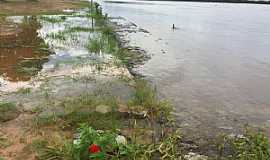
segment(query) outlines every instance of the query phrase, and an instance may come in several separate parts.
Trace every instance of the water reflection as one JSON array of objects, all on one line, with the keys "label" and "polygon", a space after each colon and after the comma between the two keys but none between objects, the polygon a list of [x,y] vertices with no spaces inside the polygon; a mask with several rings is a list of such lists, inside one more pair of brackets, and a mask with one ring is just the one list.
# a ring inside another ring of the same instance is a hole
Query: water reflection
[{"label": "water reflection", "polygon": [[21,16],[10,16],[0,21],[1,22],[7,25],[0,25],[0,36],[1,40],[0,49],[0,91],[6,92],[15,91],[19,88],[25,87],[29,87],[36,82],[45,77],[66,76],[74,76],[74,74],[83,74],[89,76],[101,75],[112,76],[117,76],[123,72],[128,73],[120,64],[119,60],[111,54],[109,46],[113,45],[113,43],[109,43],[97,52],[91,51],[88,46],[95,40],[104,38],[100,26],[105,22],[101,19],[96,19],[96,22],[89,13],[89,9],[82,9],[68,14],[58,15]]},{"label": "water reflection", "polygon": [[[1,30],[0,56],[0,75],[9,81],[13,82],[22,81],[28,81],[31,77],[35,75],[41,70],[44,63],[48,61],[48,55],[51,54],[48,50],[48,48],[45,44],[44,40],[38,36],[38,30],[42,27],[38,21],[36,16],[25,16],[21,18],[21,23],[13,23],[8,26],[14,30],[9,34],[1,33],[5,32],[5,28]],[[8,19],[6,23],[10,23]]]}]

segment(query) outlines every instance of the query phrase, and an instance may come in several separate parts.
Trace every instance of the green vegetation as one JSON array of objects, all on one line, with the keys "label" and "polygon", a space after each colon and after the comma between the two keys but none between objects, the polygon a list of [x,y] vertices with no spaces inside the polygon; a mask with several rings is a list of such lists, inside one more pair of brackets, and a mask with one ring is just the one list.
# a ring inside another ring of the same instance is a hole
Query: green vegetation
[{"label": "green vegetation", "polygon": [[233,155],[234,159],[245,160],[252,159],[259,160],[263,160],[270,159],[270,143],[269,139],[265,137],[266,136],[260,133],[247,133],[245,138],[236,138],[233,143],[234,153]]},{"label": "green vegetation", "polygon": [[[64,112],[60,113],[55,113],[51,115],[46,116],[38,116],[36,119],[36,126],[40,127],[41,126],[52,125],[56,123],[60,123],[66,126],[73,126],[73,130],[81,124],[79,123],[86,123],[86,122],[92,126],[97,129],[112,129],[117,127],[120,122],[119,120],[121,119],[120,115],[115,112],[116,108],[117,108],[116,99],[110,96],[103,96],[87,95],[83,95],[77,98],[65,101],[56,107],[64,108]],[[105,106],[108,111],[109,112],[104,114],[95,111],[97,107],[103,107]]]},{"label": "green vegetation", "polygon": [[[156,156],[160,156],[164,159],[172,159],[169,157],[179,157],[181,149],[178,146],[180,138],[179,132],[169,132],[161,131],[162,135],[153,134],[157,129],[156,127],[162,124],[152,122],[162,118],[169,119],[166,114],[162,114],[170,111],[170,106],[162,102],[158,102],[155,91],[145,80],[136,80],[136,88],[128,106],[119,101],[112,96],[101,92],[94,92],[94,94],[81,95],[80,97],[65,100],[56,106],[49,106],[52,108],[63,108],[62,112],[55,112],[48,114],[40,114],[35,120],[35,125],[37,129],[40,129],[48,127],[56,127],[59,133],[65,132],[67,129],[74,134],[80,132],[81,143],[76,145],[72,143],[74,139],[69,137],[59,143],[54,144],[55,139],[45,139],[45,141],[49,143],[42,147],[37,147],[36,150],[41,160],[49,159],[54,157],[54,159],[76,159],[81,160],[91,158],[89,159],[94,159],[98,157],[101,159],[151,159]],[[98,144],[102,149],[102,153],[95,155],[88,155],[87,148],[93,143]],[[117,144],[115,140],[116,136],[124,132],[128,143],[122,146]],[[154,139],[161,136],[158,142]],[[97,131],[102,129],[102,134]],[[151,108],[150,105],[156,105]],[[144,115],[140,114],[142,113],[147,113]],[[163,124],[163,129],[165,129]]]},{"label": "green vegetation", "polygon": [[[35,142],[35,149],[38,153],[39,160],[55,159],[56,160],[72,160],[105,159],[116,159],[120,160],[131,159],[140,159],[149,160],[153,158],[154,156],[159,155],[165,160],[176,159],[179,157],[181,152],[178,150],[176,146],[180,139],[179,132],[176,132],[167,137],[162,141],[158,144],[143,145],[135,143],[131,140],[127,140],[124,136],[119,135],[117,132],[96,130],[92,128],[85,124],[82,124],[78,130],[78,137],[71,141],[61,137],[61,141],[54,139],[53,140],[54,145],[50,145],[53,143],[49,141],[41,141]],[[93,144],[96,148],[96,150],[93,150]]]},{"label": "green vegetation", "polygon": [[[117,142],[116,137],[117,139],[117,134],[110,132],[99,132],[86,125],[82,125],[79,129],[79,135],[80,135],[77,140],[77,143],[74,144],[73,148],[73,159],[76,160],[100,159],[127,159],[131,158],[133,154],[134,154],[132,149],[135,148],[130,144],[126,144],[125,140],[121,143]],[[89,146],[93,145],[94,144],[100,147],[100,151],[96,153],[89,153]]]},{"label": "green vegetation", "polygon": [[52,23],[58,23],[63,22],[67,19],[66,18],[65,16],[40,16],[39,18],[44,21],[46,21]]},{"label": "green vegetation", "polygon": [[0,122],[5,122],[13,119],[17,117],[19,113],[19,112],[16,107],[13,103],[5,102],[1,102],[0,100]]},{"label": "green vegetation", "polygon": [[145,80],[141,79],[137,79],[136,81],[135,92],[129,104],[132,108],[133,105],[135,110],[137,107],[137,110],[139,106],[143,107],[143,109],[147,111],[146,113],[148,117],[155,120],[162,119],[167,122],[170,121],[170,122],[174,119],[171,117],[171,113],[173,109],[172,105],[167,101],[159,101],[158,99],[156,90]]},{"label": "green vegetation", "polygon": [[53,136],[44,138],[45,139],[37,139],[33,141],[30,147],[32,151],[36,152],[37,154],[37,159],[40,160],[46,160],[50,159],[59,160],[72,160],[72,155],[71,153],[72,149],[71,142],[67,140],[67,138],[61,135],[58,135],[54,134]]},{"label": "green vegetation", "polygon": [[[5,136],[0,134],[0,149],[6,148],[6,147],[10,146],[11,143],[9,139]],[[1,160],[1,156],[0,155],[0,160]]]},{"label": "green vegetation", "polygon": [[22,75],[23,76],[28,77],[32,77],[32,76],[37,74],[42,68],[42,64],[43,64],[49,60],[47,58],[43,58],[41,59],[34,59],[26,60],[22,60],[15,66],[14,66],[16,70],[17,73]]},{"label": "green vegetation", "polygon": [[[93,10],[98,12],[92,12],[87,16],[94,18],[95,20],[95,29],[94,29],[98,34],[95,36],[91,37],[87,46],[90,52],[98,54],[100,52],[104,54],[110,54],[119,59],[122,64],[128,67],[133,67],[131,66],[135,63],[132,62],[137,62],[141,61],[146,57],[144,57],[140,54],[136,53],[124,48],[121,48],[115,32],[114,26],[112,25],[108,19],[107,15],[102,15],[102,10],[98,4],[95,4],[96,8],[96,9]],[[115,65],[120,66],[119,61],[115,61]]]},{"label": "green vegetation", "polygon": [[[247,129],[244,135],[228,136],[223,136],[223,141],[219,146],[219,152],[220,154],[218,159],[231,160],[263,160],[270,159],[270,139],[265,136],[264,134]],[[223,154],[227,151],[230,153]]]}]

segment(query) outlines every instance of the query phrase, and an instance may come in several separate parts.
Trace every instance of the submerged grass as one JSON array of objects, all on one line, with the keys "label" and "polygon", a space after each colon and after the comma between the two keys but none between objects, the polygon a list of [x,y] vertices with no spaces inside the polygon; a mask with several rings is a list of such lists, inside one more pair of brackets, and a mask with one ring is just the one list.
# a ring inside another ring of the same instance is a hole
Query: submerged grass
[{"label": "submerged grass", "polygon": [[40,16],[39,18],[44,21],[46,21],[52,23],[60,23],[65,21],[66,19],[66,17],[64,16]]},{"label": "submerged grass", "polygon": [[[59,113],[53,113],[49,115],[44,115],[37,117],[35,122],[38,127],[43,126],[55,124],[57,121],[64,122],[66,126],[78,127],[80,123],[84,123],[86,122],[92,125],[94,128],[107,129],[117,128],[119,122],[118,119],[120,119],[119,115],[115,112],[118,106],[115,98],[108,96],[85,95],[83,95],[74,99],[70,99],[63,102],[56,107],[63,108],[63,111]],[[103,113],[97,112],[101,107],[102,111],[109,113]]]}]

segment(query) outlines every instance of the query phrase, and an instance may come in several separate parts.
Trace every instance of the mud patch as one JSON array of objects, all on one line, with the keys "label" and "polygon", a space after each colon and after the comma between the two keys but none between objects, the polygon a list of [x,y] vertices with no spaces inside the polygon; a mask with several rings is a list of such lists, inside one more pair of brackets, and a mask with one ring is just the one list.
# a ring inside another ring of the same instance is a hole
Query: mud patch
[{"label": "mud patch", "polygon": [[30,122],[29,121],[32,117],[32,115],[26,114],[21,114],[19,117],[2,125],[0,125],[0,144],[2,144],[0,147],[0,152],[1,156],[7,160],[11,160],[23,158],[22,157],[18,155],[24,155],[25,158],[30,160],[34,159],[34,155],[28,152],[27,151],[27,155],[24,148],[31,143],[33,135],[34,134],[28,131],[30,131],[26,124]]}]

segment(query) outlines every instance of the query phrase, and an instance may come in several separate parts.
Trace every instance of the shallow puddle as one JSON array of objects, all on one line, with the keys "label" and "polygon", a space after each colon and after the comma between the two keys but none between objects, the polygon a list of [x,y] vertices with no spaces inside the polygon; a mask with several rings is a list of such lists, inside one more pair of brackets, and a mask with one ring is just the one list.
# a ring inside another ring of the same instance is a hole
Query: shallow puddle
[{"label": "shallow puddle", "polygon": [[[8,34],[3,33],[3,36],[1,36],[0,51],[0,73],[4,79],[13,82],[30,80],[31,76],[36,75],[41,68],[44,63],[48,61],[48,57],[51,53],[45,43],[43,39],[39,36],[37,32],[41,27],[40,23],[38,21],[37,17],[33,16],[23,16],[25,17],[9,17],[5,20],[10,22],[10,21],[14,20],[11,25],[10,30],[14,29]],[[18,24],[18,18],[21,20]]]},{"label": "shallow puddle", "polygon": [[0,91],[12,91],[24,86],[32,79],[38,75],[45,72],[54,71],[60,68],[67,70],[62,74],[69,74],[66,72],[73,72],[69,69],[77,65],[83,64],[87,64],[87,68],[94,72],[97,68],[100,69],[100,63],[108,64],[107,62],[113,59],[112,55],[101,53],[103,54],[94,54],[89,51],[89,44],[91,40],[101,36],[100,32],[94,31],[95,23],[93,19],[88,16],[88,9],[76,11],[62,15],[21,16],[14,16],[6,17],[1,21],[0,44]]}]

